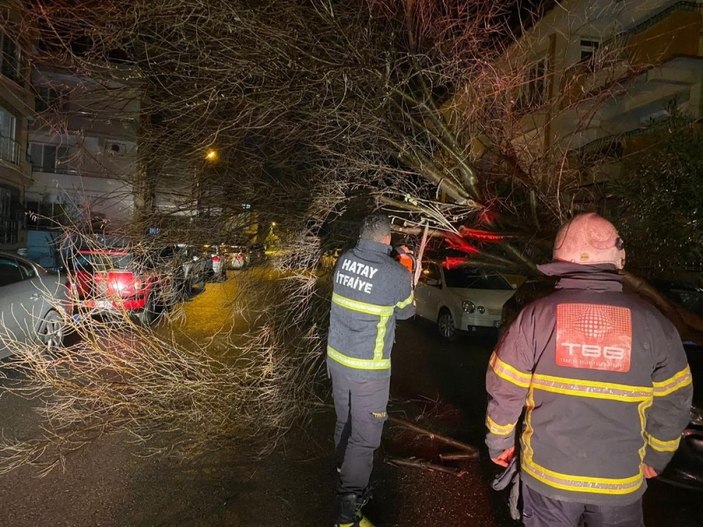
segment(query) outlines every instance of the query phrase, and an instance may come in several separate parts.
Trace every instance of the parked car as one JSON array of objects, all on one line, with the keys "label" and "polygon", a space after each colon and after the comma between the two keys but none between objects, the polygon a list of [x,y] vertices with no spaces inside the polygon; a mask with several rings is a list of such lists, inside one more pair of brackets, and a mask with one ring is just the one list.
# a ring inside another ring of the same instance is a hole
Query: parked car
[{"label": "parked car", "polygon": [[178,254],[183,269],[184,285],[185,292],[189,293],[195,287],[200,288],[204,287],[208,272],[208,266],[212,264],[200,254],[195,246],[183,244],[178,244]]},{"label": "parked car", "polygon": [[220,244],[214,243],[210,244],[204,244],[201,249],[201,255],[206,261],[206,275],[210,280],[221,281],[226,278],[226,271],[224,253]]},{"label": "parked car", "polygon": [[266,260],[265,247],[263,244],[252,244],[247,247],[247,251],[249,255],[249,262],[252,266],[262,262]]},{"label": "parked car", "polygon": [[694,404],[691,409],[691,417],[688,425],[683,432],[679,446],[668,466],[657,479],[665,483],[698,491],[703,491],[703,408]]},{"label": "parked car", "polygon": [[0,333],[0,357],[6,357],[12,353],[12,347],[4,340],[8,338],[23,342],[39,342],[48,349],[55,349],[63,344],[70,308],[70,298],[66,284],[66,276],[56,273],[51,273],[32,261],[9,253],[0,252],[0,319],[3,327]]},{"label": "parked car", "polygon": [[87,248],[78,250],[70,263],[71,285],[75,303],[78,309],[92,314],[97,313],[124,312],[135,315],[142,324],[149,325],[155,320],[159,312],[172,306],[180,297],[180,277],[178,267],[171,264],[171,250],[145,251],[140,249],[118,248]]},{"label": "parked car", "polygon": [[417,315],[430,321],[436,322],[441,336],[447,339],[454,339],[460,331],[471,331],[480,328],[497,328],[500,324],[503,304],[514,294],[515,290],[513,286],[504,276],[497,272],[467,267],[460,267],[449,269],[444,268],[439,262],[427,261],[424,265],[415,293]]},{"label": "parked car", "polygon": [[249,257],[245,247],[237,245],[222,245],[220,247],[224,254],[225,264],[226,268],[229,269],[240,270],[247,266],[249,262]]},{"label": "parked car", "polygon": [[154,266],[160,268],[166,274],[172,278],[177,289],[182,295],[187,296],[191,291],[193,287],[203,287],[206,280],[208,269],[208,263],[194,246],[185,244],[178,244],[174,245],[167,245],[155,252],[156,255],[152,262]]}]

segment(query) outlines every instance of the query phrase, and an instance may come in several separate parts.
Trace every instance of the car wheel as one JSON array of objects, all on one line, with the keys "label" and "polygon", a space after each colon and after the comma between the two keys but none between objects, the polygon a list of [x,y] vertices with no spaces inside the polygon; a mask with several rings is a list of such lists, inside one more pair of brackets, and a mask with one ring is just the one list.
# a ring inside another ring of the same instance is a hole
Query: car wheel
[{"label": "car wheel", "polygon": [[51,352],[62,347],[64,343],[64,338],[66,329],[64,321],[61,315],[56,310],[51,310],[45,315],[40,324],[38,331],[38,336],[39,340],[45,347],[47,351]]},{"label": "car wheel", "polygon": [[451,313],[448,309],[444,308],[440,311],[438,318],[437,323],[438,330],[440,334],[444,339],[452,341],[456,339],[457,335],[457,330]]},{"label": "car wheel", "polygon": [[141,325],[146,326],[150,325],[155,321],[157,313],[155,303],[152,295],[150,295],[147,300],[144,309],[136,314],[137,319]]}]

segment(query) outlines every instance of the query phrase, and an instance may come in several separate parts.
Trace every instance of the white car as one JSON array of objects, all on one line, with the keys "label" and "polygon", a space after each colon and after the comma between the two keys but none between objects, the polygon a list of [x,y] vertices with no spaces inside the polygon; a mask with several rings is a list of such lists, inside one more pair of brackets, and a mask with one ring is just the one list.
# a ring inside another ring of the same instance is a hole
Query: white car
[{"label": "white car", "polygon": [[467,267],[445,268],[437,262],[428,261],[424,263],[420,278],[415,290],[416,315],[436,323],[441,336],[447,339],[455,338],[459,330],[470,331],[480,327],[497,328],[500,324],[503,304],[515,293],[515,287],[504,276],[497,272]]},{"label": "white car", "polygon": [[13,347],[11,341],[40,343],[48,350],[55,349],[63,344],[70,302],[65,276],[49,272],[34,262],[9,253],[0,253],[0,357],[11,355]]}]

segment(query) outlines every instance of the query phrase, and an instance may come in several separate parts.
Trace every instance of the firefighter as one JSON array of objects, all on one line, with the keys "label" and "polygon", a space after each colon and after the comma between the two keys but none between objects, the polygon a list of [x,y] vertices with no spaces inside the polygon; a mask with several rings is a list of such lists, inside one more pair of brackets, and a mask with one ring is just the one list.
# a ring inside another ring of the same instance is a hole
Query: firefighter
[{"label": "firefighter", "polygon": [[643,525],[642,500],[647,480],[663,471],[679,444],[680,436],[688,420],[692,395],[691,374],[679,335],[673,324],[647,302],[623,293],[621,271],[625,260],[624,244],[613,224],[595,213],[580,214],[560,228],[554,244],[553,262],[538,267],[546,275],[559,277],[555,292],[526,306],[499,342],[489,364],[486,381],[489,398],[486,421],[488,432],[486,441],[492,461],[506,467],[515,455],[514,431],[523,409],[520,458],[523,502],[523,524],[528,527],[549,526],[600,526],[639,527]]},{"label": "firefighter", "polygon": [[406,319],[415,314],[410,274],[403,266],[390,257],[391,226],[388,218],[381,214],[371,214],[364,219],[357,246],[341,255],[335,267],[327,353],[327,368],[332,381],[336,418],[334,438],[338,471],[335,500],[335,526],[373,527],[360,511],[368,499],[368,485],[373,463],[374,452],[380,444],[383,426],[387,418],[386,409],[388,400],[391,369],[391,350],[394,340],[396,319]]}]

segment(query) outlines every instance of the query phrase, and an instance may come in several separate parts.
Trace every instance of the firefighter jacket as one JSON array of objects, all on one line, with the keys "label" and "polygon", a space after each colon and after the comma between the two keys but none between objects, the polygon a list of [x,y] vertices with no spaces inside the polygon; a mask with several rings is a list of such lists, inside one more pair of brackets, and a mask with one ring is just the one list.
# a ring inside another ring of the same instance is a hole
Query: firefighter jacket
[{"label": "firefighter jacket", "polygon": [[681,433],[688,421],[692,394],[691,375],[679,335],[673,324],[648,303],[622,292],[622,278],[611,264],[589,266],[560,262],[539,266],[543,273],[560,277],[555,292],[526,306],[500,340],[490,360],[486,381],[489,398],[486,421],[488,432],[486,441],[492,458],[514,444],[515,427],[524,407],[521,438],[521,468],[523,481],[532,489],[550,498],[593,504],[623,505],[636,501],[646,489],[642,466],[646,464],[661,473],[677,448]]},{"label": "firefighter jacket", "polygon": [[341,368],[347,373],[368,377],[390,377],[391,349],[394,341],[395,319],[407,319],[415,313],[411,276],[405,268],[389,256],[391,249],[388,245],[370,240],[361,239],[355,248],[342,254],[335,267],[327,351],[328,368]]}]

